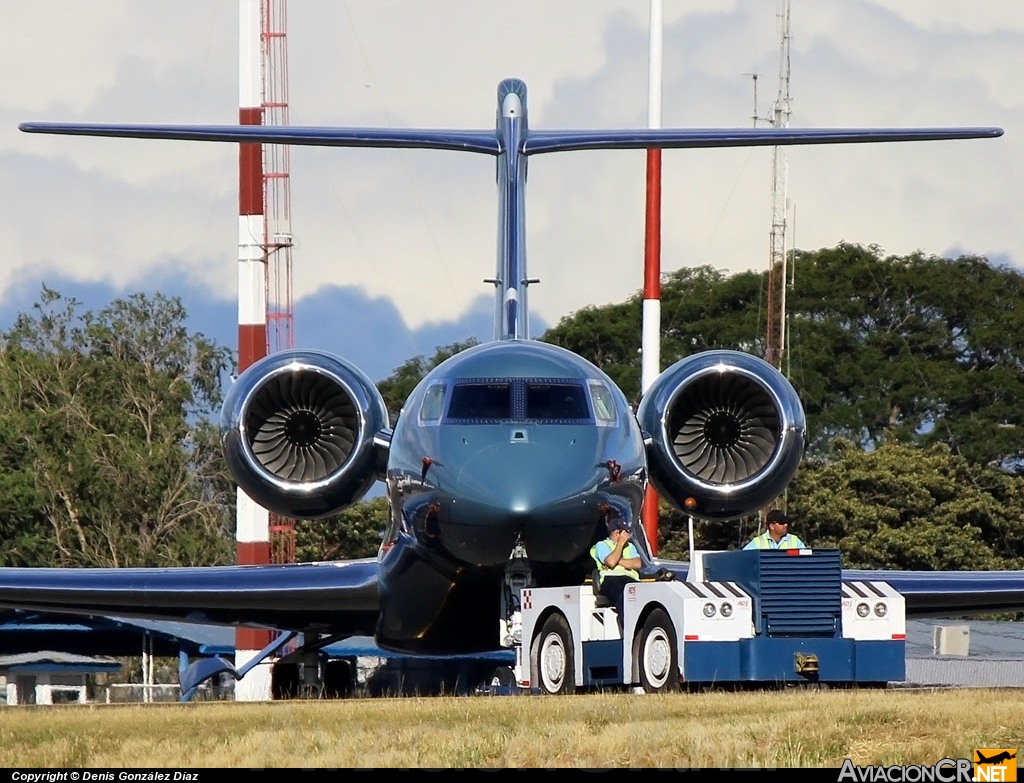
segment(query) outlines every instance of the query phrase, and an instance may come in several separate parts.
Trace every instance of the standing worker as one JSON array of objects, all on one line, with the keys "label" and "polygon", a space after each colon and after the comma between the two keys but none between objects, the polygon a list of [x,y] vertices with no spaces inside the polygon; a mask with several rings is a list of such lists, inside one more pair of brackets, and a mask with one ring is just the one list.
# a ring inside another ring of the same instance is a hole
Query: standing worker
[{"label": "standing worker", "polygon": [[766,519],[766,528],[764,532],[755,537],[744,546],[744,550],[755,549],[802,549],[807,547],[798,536],[789,532],[789,518],[782,510],[774,509],[768,512]]}]

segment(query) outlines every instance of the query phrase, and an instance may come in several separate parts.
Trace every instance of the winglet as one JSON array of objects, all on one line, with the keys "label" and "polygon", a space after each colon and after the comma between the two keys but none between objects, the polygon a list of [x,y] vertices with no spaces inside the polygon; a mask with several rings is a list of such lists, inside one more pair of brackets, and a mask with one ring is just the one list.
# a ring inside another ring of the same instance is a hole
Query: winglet
[{"label": "winglet", "polygon": [[236,680],[240,680],[246,673],[272,655],[297,636],[299,632],[293,631],[280,634],[250,660],[240,669],[236,670],[233,665],[219,657],[199,659],[191,664],[179,674],[179,681],[182,693],[180,701],[185,702],[190,700],[201,683],[217,675],[225,672],[231,674]]},{"label": "winglet", "polygon": [[190,701],[192,697],[201,683],[224,672],[229,672],[236,680],[240,678],[232,665],[220,657],[202,658],[189,665],[179,676],[179,680],[181,691],[180,701],[185,702]]}]

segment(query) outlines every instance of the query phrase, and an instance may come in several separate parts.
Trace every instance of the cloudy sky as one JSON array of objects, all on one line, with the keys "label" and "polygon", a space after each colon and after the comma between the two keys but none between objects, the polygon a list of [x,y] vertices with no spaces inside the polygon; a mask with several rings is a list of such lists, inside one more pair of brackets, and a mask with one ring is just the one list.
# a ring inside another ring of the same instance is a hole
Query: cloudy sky
[{"label": "cloudy sky", "polygon": [[[0,268],[0,327],[35,301],[42,283],[102,304],[129,292],[162,290],[184,296],[199,325],[234,347],[237,243],[237,153],[235,145],[28,135],[15,129],[23,120],[234,123],[238,112],[238,5],[229,1],[185,0],[159,4],[125,0],[36,0],[7,7],[0,98],[0,216],[6,256]],[[791,0],[791,126],[998,125],[1007,131],[1000,140],[788,148],[788,244],[811,250],[844,242],[879,245],[886,253],[980,254],[999,264],[1024,265],[1024,235],[1018,213],[1024,170],[1024,7],[1018,0]],[[532,127],[642,127],[648,124],[648,2],[636,0],[519,0],[513,5],[465,0],[293,0],[286,9],[290,123],[295,124],[490,128],[494,123],[496,84],[509,75],[528,81]],[[494,159],[450,152],[295,148],[290,154],[296,345],[330,349],[366,363],[372,377],[382,378],[404,359],[471,334],[489,337],[495,240]],[[581,307],[622,301],[643,287],[645,155],[641,150],[545,155],[532,160],[527,211],[529,260],[535,333]],[[771,0],[664,0],[663,127],[746,126],[769,113],[778,89],[780,40],[779,5]],[[772,197],[770,149],[666,151],[663,172],[663,270],[706,264],[728,271],[767,268]]]}]

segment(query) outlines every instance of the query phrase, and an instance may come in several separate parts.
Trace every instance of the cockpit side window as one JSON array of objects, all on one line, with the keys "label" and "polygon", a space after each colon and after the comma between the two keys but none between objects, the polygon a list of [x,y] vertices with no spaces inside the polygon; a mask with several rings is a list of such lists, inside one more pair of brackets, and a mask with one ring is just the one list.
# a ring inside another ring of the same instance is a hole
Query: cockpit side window
[{"label": "cockpit side window", "polygon": [[440,421],[443,411],[443,406],[446,389],[445,384],[438,383],[431,386],[425,391],[419,413],[419,420],[423,423],[435,423]]},{"label": "cockpit side window", "polygon": [[526,384],[525,418],[530,419],[565,420],[590,420],[590,412],[584,389],[581,385],[564,383],[549,383],[529,380]]},{"label": "cockpit side window", "polygon": [[591,396],[593,400],[595,416],[599,424],[613,424],[616,419],[616,410],[612,393],[610,389],[603,383],[596,381],[590,381],[590,388]]},{"label": "cockpit side window", "polygon": [[453,388],[448,410],[448,418],[454,419],[494,421],[512,418],[511,409],[511,383],[507,381],[498,382],[458,384]]}]

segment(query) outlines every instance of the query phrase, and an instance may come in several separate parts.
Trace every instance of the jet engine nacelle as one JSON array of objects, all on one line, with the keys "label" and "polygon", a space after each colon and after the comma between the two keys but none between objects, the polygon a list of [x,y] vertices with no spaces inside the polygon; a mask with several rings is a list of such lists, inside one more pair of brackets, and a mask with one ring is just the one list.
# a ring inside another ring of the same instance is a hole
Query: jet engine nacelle
[{"label": "jet engine nacelle", "polygon": [[[734,351],[707,351],[682,359],[661,373],[643,397],[637,415],[646,440],[650,481],[661,496],[676,508],[706,519],[733,519],[768,505],[783,492],[799,466],[806,446],[806,424],[802,405],[792,384],[770,364],[750,354]],[[695,509],[683,505],[688,497],[697,501]]]},{"label": "jet engine nacelle", "polygon": [[326,353],[305,350],[276,352],[249,366],[229,389],[221,415],[221,436],[223,452],[235,481],[255,502],[273,512],[292,518],[322,517],[338,511],[362,497],[383,473],[385,446],[375,443],[375,436],[389,433],[389,416],[383,399],[373,382],[361,370],[345,360]]}]

